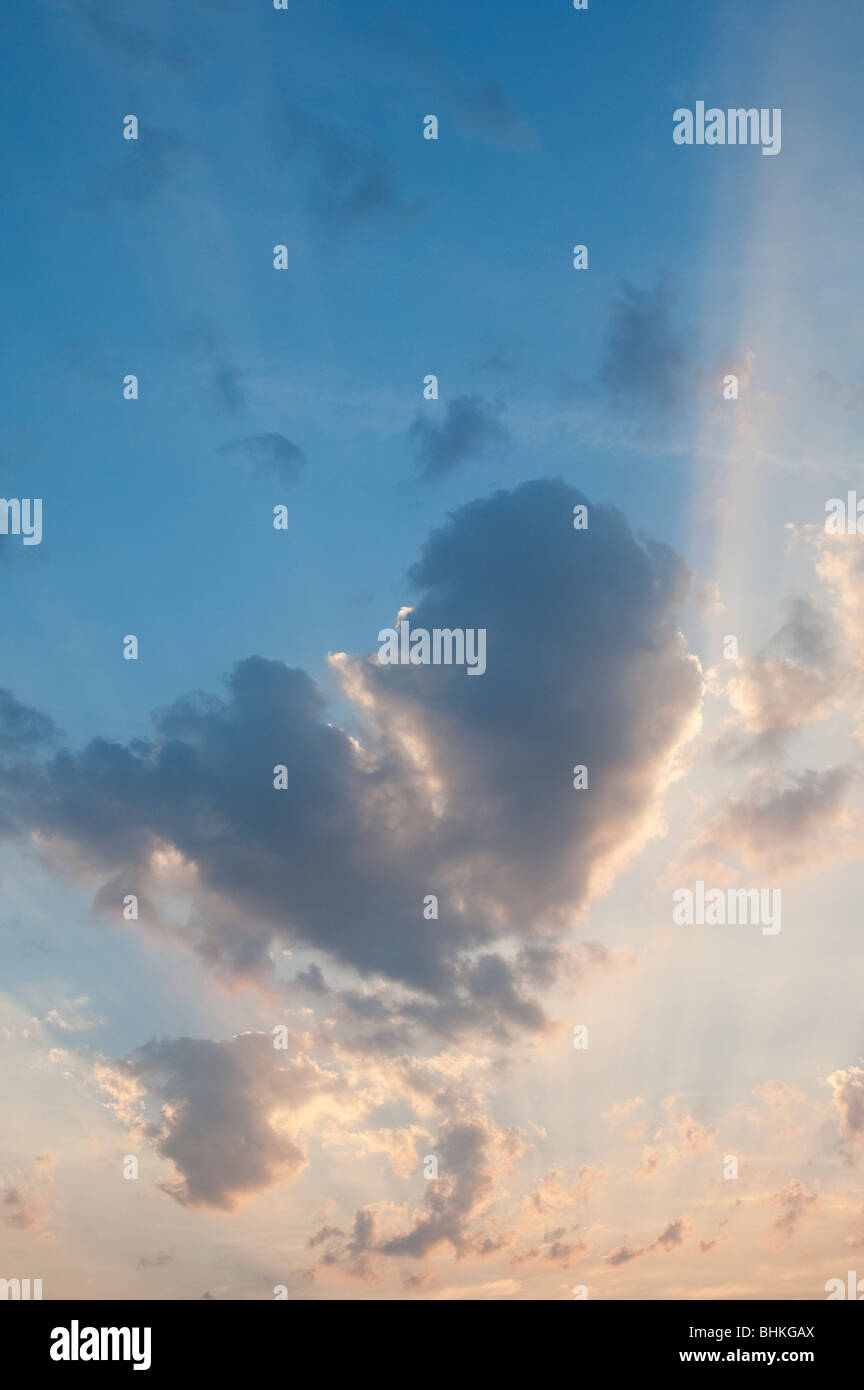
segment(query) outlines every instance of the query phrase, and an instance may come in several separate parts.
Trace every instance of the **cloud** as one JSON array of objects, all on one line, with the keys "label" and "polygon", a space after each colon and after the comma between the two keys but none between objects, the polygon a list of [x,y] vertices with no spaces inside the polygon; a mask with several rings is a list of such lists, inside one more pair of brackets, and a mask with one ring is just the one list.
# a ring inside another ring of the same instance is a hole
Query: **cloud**
[{"label": "cloud", "polygon": [[[639,1164],[632,1175],[640,1180],[654,1178],[662,1169],[676,1166],[695,1154],[714,1147],[717,1141],[717,1135],[714,1128],[699,1121],[688,1112],[680,1113],[679,1108],[680,1096],[675,1095],[664,1098],[662,1105],[664,1116],[663,1122],[652,1134],[652,1144],[643,1147]],[[644,1131],[642,1125],[633,1129],[632,1138],[637,1141],[642,1138]]]},{"label": "cloud", "polygon": [[621,1245],[604,1258],[604,1263],[616,1267],[658,1250],[668,1252],[683,1245],[685,1226],[685,1218],[680,1218],[669,1222],[652,1243],[648,1245],[631,1246]]},{"label": "cloud", "polygon": [[744,795],[731,797],[701,831],[693,848],[712,856],[736,855],[747,866],[768,874],[796,874],[813,870],[844,857],[860,857],[862,821],[845,803],[858,774],[850,767],[838,766],[819,772],[810,770],[780,778],[772,774],[758,774]]},{"label": "cloud", "polygon": [[18,1175],[0,1184],[0,1219],[9,1228],[15,1231],[30,1233],[42,1239],[51,1239],[48,1228],[58,1204],[56,1197],[56,1185],[53,1174],[55,1160],[49,1155],[39,1155],[34,1162],[33,1170],[30,1174]]},{"label": "cloud", "polygon": [[280,114],[276,124],[278,135],[276,158],[280,165],[289,160],[304,182],[310,209],[320,222],[335,231],[368,220],[403,220],[412,211],[402,201],[397,190],[396,177],[389,159],[356,138],[350,138],[335,127],[291,106],[283,93]]},{"label": "cloud", "polygon": [[[340,1077],[301,1054],[288,1063],[267,1034],[249,1033],[224,1041],[184,1038],[153,1040],[127,1059],[97,1074],[119,1117],[133,1121],[158,1155],[176,1167],[178,1179],[159,1182],[162,1189],[182,1205],[232,1211],[239,1201],[275,1184],[294,1179],[306,1164],[305,1153],[291,1130],[305,1112],[331,1104],[346,1091]],[[148,1118],[146,1106],[151,1096],[159,1102],[158,1118]]]},{"label": "cloud", "polygon": [[780,1206],[781,1210],[774,1223],[774,1228],[784,1235],[791,1236],[808,1213],[818,1205],[818,1195],[808,1193],[799,1180],[790,1180],[782,1190],[764,1200]]},{"label": "cloud", "polygon": [[[122,744],[98,737],[81,751],[0,770],[0,812],[22,832],[38,831],[45,862],[100,882],[100,899],[133,891],[152,904],[183,886],[196,905],[185,926],[161,923],[221,972],[242,978],[268,971],[273,945],[305,945],[374,980],[374,994],[342,993],[342,1006],[385,1046],[405,1047],[406,1030],[423,1027],[449,1034],[476,1028],[499,1035],[543,1027],[546,1017],[528,987],[566,967],[553,949],[592,898],[608,890],[616,871],[662,828],[658,801],[698,720],[701,674],[679,631],[675,616],[688,591],[688,571],[667,546],[637,542],[618,511],[591,505],[589,530],[574,533],[571,514],[583,495],[560,482],[538,482],[471,503],[432,535],[410,577],[418,596],[411,623],[422,627],[484,627],[488,634],[489,670],[475,679],[458,667],[381,666],[375,657],[334,655],[332,665],[356,711],[360,739],[327,722],[324,698],[308,674],[256,656],[236,665],[225,698],[191,694],[155,714],[152,740]],[[439,894],[442,911],[433,931],[422,918],[423,897]],[[575,762],[589,764],[590,790],[572,789]],[[287,767],[287,791],[274,790],[273,766]]]},{"label": "cloud", "polygon": [[471,370],[478,373],[490,373],[510,376],[518,370],[521,364],[516,356],[509,356],[496,349],[494,349],[479,360],[472,364]]},{"label": "cloud", "polygon": [[864,1069],[854,1065],[844,1069],[839,1069],[827,1077],[833,1091],[832,1104],[839,1113],[840,1118],[839,1131],[841,1138],[859,1142],[864,1138]]},{"label": "cloud", "polygon": [[[373,1281],[376,1276],[374,1258],[376,1251],[376,1216],[372,1208],[361,1208],[356,1213],[351,1231],[347,1233],[336,1227],[324,1226],[307,1241],[307,1248],[324,1247],[318,1263],[318,1268],[342,1266],[350,1276],[363,1280]],[[310,1276],[315,1273],[308,1270]]]},{"label": "cloud", "polygon": [[215,394],[225,412],[229,414],[236,414],[242,406],[244,401],[244,393],[242,383],[242,373],[235,367],[226,363],[214,367],[212,375],[212,386]]},{"label": "cloud", "polygon": [[605,356],[599,374],[599,379],[616,404],[665,411],[681,403],[686,391],[687,358],[683,341],[673,328],[671,320],[671,296],[666,282],[660,281],[653,291],[640,290],[629,282],[622,282],[620,294],[609,306],[610,325]]},{"label": "cloud", "polygon": [[107,203],[124,203],[130,205],[138,205],[156,198],[168,189],[182,173],[188,178],[193,150],[182,136],[175,131],[152,128],[142,124],[138,140],[119,140],[124,147],[122,156],[108,169],[101,170],[94,179],[90,194],[92,206],[103,206]]},{"label": "cloud", "polygon": [[772,1141],[779,1144],[787,1145],[799,1139],[805,1131],[795,1119],[806,1102],[805,1093],[786,1083],[770,1080],[753,1088],[753,1094],[760,1098],[768,1108],[771,1119],[775,1122],[777,1127],[772,1136]]},{"label": "cloud", "polygon": [[861,612],[864,605],[864,559],[857,535],[828,536],[822,528],[811,538],[817,549],[816,571],[828,587],[837,605],[836,613],[843,626],[848,642],[855,653],[860,667],[862,663],[861,651],[864,634],[864,617]]},{"label": "cloud", "polygon": [[613,1104],[609,1109],[602,1113],[601,1117],[613,1120],[624,1117],[630,1114],[639,1107],[645,1104],[644,1097],[636,1097],[630,1098],[623,1102]]},{"label": "cloud", "polygon": [[657,1238],[654,1244],[654,1248],[669,1250],[676,1248],[683,1243],[683,1221],[679,1219],[669,1223]]},{"label": "cloud", "polygon": [[381,1253],[389,1256],[422,1257],[442,1243],[449,1243],[457,1255],[492,1253],[502,1241],[471,1229],[471,1223],[485,1208],[493,1196],[498,1178],[524,1153],[524,1142],[520,1132],[513,1126],[497,1126],[483,1115],[445,1119],[432,1150],[439,1158],[439,1176],[428,1182],[423,1211],[417,1214],[412,1230],[392,1237],[380,1246]]},{"label": "cloud", "polygon": [[605,1263],[615,1267],[627,1263],[644,1255],[650,1247],[641,1246],[631,1247],[622,1245],[611,1252],[605,1258]]},{"label": "cloud", "polygon": [[645,1146],[642,1151],[639,1167],[636,1170],[635,1175],[645,1179],[653,1177],[661,1170],[661,1157],[657,1149],[650,1146]]},{"label": "cloud", "polygon": [[[810,599],[799,598],[786,600],[787,618],[762,652],[735,660],[726,690],[737,717],[734,724],[723,731],[718,741],[718,752],[728,757],[778,752],[789,735],[813,721],[824,719],[836,708],[846,684],[829,620]],[[742,743],[740,731],[743,727],[751,739]]]},{"label": "cloud", "polygon": [[589,1165],[582,1165],[577,1171],[551,1169],[526,1198],[524,1204],[526,1211],[547,1215],[563,1211],[575,1206],[583,1206],[587,1204],[596,1188],[604,1183],[607,1175],[605,1170],[593,1168]]},{"label": "cloud", "polygon": [[56,726],[49,716],[20,702],[8,689],[0,687],[0,756],[27,754],[54,740],[57,734]]},{"label": "cloud", "polygon": [[587,1241],[565,1241],[566,1227],[560,1227],[545,1233],[541,1242],[534,1246],[514,1254],[510,1261],[511,1267],[530,1262],[541,1261],[546,1265],[567,1267],[575,1257],[586,1252],[588,1248]]},{"label": "cloud", "polygon": [[263,477],[270,476],[282,484],[293,483],[308,460],[298,446],[279,433],[264,433],[259,435],[229,442],[221,446],[218,452],[239,461],[255,476]]},{"label": "cloud", "polygon": [[[105,47],[106,51],[128,63],[155,68],[174,73],[184,73],[189,67],[191,50],[184,44],[168,44],[160,37],[127,20],[119,11],[125,7],[116,0],[106,3],[98,3],[94,0],[60,0],[59,7],[81,18],[87,30]],[[129,7],[137,20],[139,8],[134,1]],[[170,19],[170,10],[161,16],[163,27],[166,19]],[[58,8],[58,0],[51,0],[50,9]]]},{"label": "cloud", "polygon": [[324,1132],[321,1137],[322,1147],[349,1157],[361,1159],[379,1153],[386,1155],[392,1172],[408,1179],[417,1169],[417,1143],[422,1138],[428,1138],[428,1131],[414,1124],[403,1128],[384,1128],[347,1133],[335,1127]]},{"label": "cloud", "polygon": [[137,1269],[160,1268],[166,1266],[175,1262],[175,1256],[169,1252],[160,1251],[151,1256],[140,1256],[137,1262]]},{"label": "cloud", "polygon": [[479,397],[465,395],[446,403],[443,422],[435,423],[425,411],[417,415],[409,431],[415,450],[416,463],[420,477],[426,481],[434,481],[454,470],[458,465],[494,446],[504,444],[509,436],[498,420],[498,412]]},{"label": "cloud", "polygon": [[403,1280],[402,1287],[406,1290],[413,1290],[433,1286],[437,1281],[436,1276],[426,1272],[410,1275]]},{"label": "cloud", "polygon": [[68,1032],[86,1031],[100,1025],[101,1020],[88,1017],[87,1011],[82,1008],[91,1002],[87,995],[71,999],[64,999],[60,1001],[60,1008],[52,1008],[40,1022],[61,1031]]},{"label": "cloud", "polygon": [[418,91],[434,91],[437,95],[431,106],[441,115],[442,127],[450,125],[450,116],[440,114],[455,112],[459,125],[465,134],[506,149],[521,150],[533,147],[536,142],[536,132],[518,110],[509,94],[496,78],[477,81],[477,65],[472,59],[468,61],[469,77],[463,76],[452,43],[437,44],[429,30],[415,30],[411,24],[395,23],[389,15],[385,23],[369,29],[357,59],[366,74],[376,68],[391,88],[394,80],[400,81],[413,109]]},{"label": "cloud", "polygon": [[[310,1278],[322,1270],[337,1268],[354,1277],[372,1281],[381,1278],[390,1259],[421,1259],[442,1245],[450,1245],[459,1259],[469,1255],[482,1257],[495,1253],[508,1243],[508,1238],[496,1231],[497,1222],[490,1210],[496,1200],[507,1195],[501,1180],[527,1150],[524,1135],[515,1125],[499,1125],[486,1114],[477,1098],[466,1090],[447,1088],[435,1097],[435,1106],[445,1114],[435,1138],[427,1136],[426,1146],[439,1164],[435,1176],[426,1178],[423,1205],[414,1212],[410,1228],[405,1231],[402,1210],[383,1203],[377,1210],[367,1206],[357,1210],[350,1231],[326,1221],[306,1242],[309,1249],[322,1249],[315,1266],[303,1272]],[[390,1090],[391,1104],[400,1087]]]},{"label": "cloud", "polygon": [[491,80],[481,85],[465,89],[460,99],[462,122],[468,132],[494,144],[507,148],[519,150],[531,149],[536,139],[535,132],[520,114],[508,95],[497,81]]},{"label": "cloud", "polygon": [[210,390],[219,407],[225,414],[235,415],[243,408],[246,398],[244,380],[246,373],[231,361],[227,346],[221,333],[211,324],[206,322],[193,323],[182,330],[170,344],[171,349],[178,344],[184,354],[189,354],[197,365],[203,363],[207,371]]}]

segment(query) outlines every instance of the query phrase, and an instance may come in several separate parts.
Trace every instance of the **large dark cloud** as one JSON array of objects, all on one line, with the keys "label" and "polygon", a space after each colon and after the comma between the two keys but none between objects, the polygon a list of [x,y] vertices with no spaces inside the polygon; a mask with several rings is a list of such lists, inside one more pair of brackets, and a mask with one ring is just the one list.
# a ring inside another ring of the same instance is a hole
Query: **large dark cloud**
[{"label": "large dark cloud", "polygon": [[[0,775],[0,808],[20,831],[39,830],[47,853],[55,839],[114,886],[118,907],[126,891],[157,901],[160,887],[149,868],[154,846],[169,843],[196,865],[201,912],[189,930],[206,958],[223,970],[249,974],[265,966],[274,939],[309,946],[366,977],[404,986],[401,1019],[445,1029],[542,1027],[544,1014],[525,986],[557,972],[553,938],[571,924],[606,872],[647,832],[659,784],[697,709],[701,676],[677,629],[674,612],[688,589],[685,567],[666,545],[638,542],[617,510],[591,506],[587,531],[572,529],[572,508],[586,499],[562,482],[535,482],[464,506],[432,536],[410,578],[418,594],[412,626],[486,628],[488,669],[481,677],[458,667],[383,666],[371,657],[337,659],[337,669],[363,717],[361,744],[328,722],[323,696],[306,673],[256,656],[235,666],[225,699],[192,694],[155,715],[153,738],[124,745],[103,738],[43,763],[21,760]],[[589,790],[572,789],[574,764],[589,766]],[[439,895],[439,920],[422,918],[423,897]],[[274,790],[273,768],[287,766],[288,790]],[[384,1003],[370,1026],[391,1026]]]}]

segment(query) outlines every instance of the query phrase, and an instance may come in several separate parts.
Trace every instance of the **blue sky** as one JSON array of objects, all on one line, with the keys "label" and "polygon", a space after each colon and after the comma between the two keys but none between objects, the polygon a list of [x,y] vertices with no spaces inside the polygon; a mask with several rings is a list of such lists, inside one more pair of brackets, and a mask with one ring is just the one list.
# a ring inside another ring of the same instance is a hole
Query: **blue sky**
[{"label": "blue sky", "polygon": [[[733,254],[725,270],[725,309],[707,323],[701,313],[708,239],[738,243],[756,183],[774,177],[777,164],[746,150],[717,150],[736,171],[719,226],[706,218],[717,167],[670,142],[670,111],[722,66],[735,36],[736,101],[754,102],[752,74],[772,30],[748,24],[743,38],[730,10],[713,24],[687,6],[632,5],[577,14],[559,6],[536,11],[442,5],[431,15],[324,5],[282,13],[215,5],[163,20],[158,48],[104,36],[70,7],[38,6],[16,15],[13,67],[1,98],[15,204],[1,244],[16,348],[3,380],[10,424],[3,456],[10,486],[22,469],[46,498],[45,555],[21,571],[12,648],[42,702],[52,687],[50,651],[67,653],[66,727],[87,734],[124,711],[128,730],[175,687],[214,681],[243,647],[319,670],[324,649],[362,650],[405,593],[401,578],[432,525],[475,493],[531,476],[563,475],[674,543],[686,505],[688,460],[668,453],[603,448],[537,427],[536,414],[572,406],[603,364],[609,308],[623,279],[649,294],[666,277],[674,315],[700,365],[727,351],[741,275]],[[442,401],[473,394],[501,407],[509,445],[431,487],[417,483],[407,435],[427,371],[438,374]],[[217,450],[224,443],[274,430],[297,443],[310,462],[291,491],[244,478]],[[316,207],[317,152],[297,160],[299,118],[344,144],[345,171],[334,176],[330,205]],[[116,666],[116,635],[140,630],[145,656],[133,675]],[[378,207],[352,212],[345,206],[368,171],[386,181]],[[283,499],[292,513],[288,534],[267,534],[269,509]],[[138,145],[121,140],[121,117],[133,111],[142,123]],[[122,377],[133,370],[141,379],[139,402],[121,400]],[[433,111],[442,125],[439,142],[421,140],[421,118]],[[572,271],[570,246],[589,245],[590,272]],[[274,273],[271,247],[289,246],[290,269]],[[782,102],[780,84],[759,101]]]}]

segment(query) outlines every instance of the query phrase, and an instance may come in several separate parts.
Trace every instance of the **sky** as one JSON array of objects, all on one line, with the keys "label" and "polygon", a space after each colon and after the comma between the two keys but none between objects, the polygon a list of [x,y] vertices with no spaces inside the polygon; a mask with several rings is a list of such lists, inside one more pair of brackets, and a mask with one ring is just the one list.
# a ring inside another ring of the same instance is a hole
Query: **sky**
[{"label": "sky", "polygon": [[[864,19],[854,5],[738,0],[708,8],[677,0],[403,5],[214,0],[36,0],[4,9],[0,109],[4,167],[0,497],[41,500],[41,538],[0,532],[0,1197],[0,1278],[42,1278],[44,1298],[365,1300],[814,1299],[864,1261],[864,1044],[859,981],[864,564],[861,534],[826,526],[832,501],[861,488],[862,365],[860,52]],[[675,143],[673,113],[696,107],[782,111],[782,146]],[[485,667],[382,661],[382,633],[397,625],[485,634]],[[675,908],[698,888],[783,906],[771,919],[682,921]]]}]

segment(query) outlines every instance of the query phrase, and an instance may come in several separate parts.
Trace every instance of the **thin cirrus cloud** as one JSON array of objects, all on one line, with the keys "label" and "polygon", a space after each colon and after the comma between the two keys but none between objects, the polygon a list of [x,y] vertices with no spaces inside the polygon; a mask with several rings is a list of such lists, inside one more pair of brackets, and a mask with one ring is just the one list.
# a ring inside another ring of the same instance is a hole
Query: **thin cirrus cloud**
[{"label": "thin cirrus cloud", "polygon": [[609,303],[609,327],[604,359],[599,370],[599,380],[615,404],[654,411],[668,411],[688,398],[688,366],[684,335],[673,323],[672,312],[673,297],[668,283],[662,279],[652,290],[644,290],[628,282],[622,282],[618,296]]},{"label": "thin cirrus cloud", "polygon": [[446,403],[442,420],[438,420],[421,411],[410,425],[409,435],[415,452],[415,461],[419,477],[424,481],[434,481],[449,474],[461,464],[507,442],[509,436],[500,421],[500,411],[478,396],[464,395]]},{"label": "thin cirrus cloud", "polygon": [[57,735],[56,726],[49,716],[22,703],[8,689],[0,688],[0,756],[10,756],[29,752],[52,741]]},{"label": "thin cirrus cloud", "polygon": [[220,446],[219,453],[238,463],[254,476],[275,478],[279,482],[287,484],[294,482],[308,461],[298,445],[279,433],[269,432],[232,441]]},{"label": "thin cirrus cloud", "polygon": [[[183,73],[192,65],[194,47],[182,41],[167,41],[161,34],[141,28],[139,7],[128,0],[110,4],[94,0],[65,0],[61,7],[80,22],[85,32],[98,41],[113,58],[173,74]],[[56,0],[50,0],[49,8],[55,13],[57,8]]]},{"label": "thin cirrus cloud", "polygon": [[481,84],[463,88],[458,103],[462,125],[468,133],[505,148],[521,151],[530,150],[536,144],[536,133],[498,81],[490,80]]},{"label": "thin cirrus cloud", "polygon": [[297,108],[280,91],[274,125],[279,140],[274,144],[274,160],[281,169],[288,161],[303,190],[308,210],[319,224],[330,231],[350,224],[386,221],[399,225],[417,211],[404,202],[399,190],[397,175],[389,158],[370,141],[348,135],[334,124]]}]

